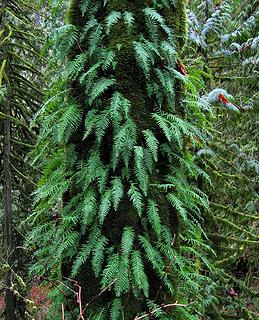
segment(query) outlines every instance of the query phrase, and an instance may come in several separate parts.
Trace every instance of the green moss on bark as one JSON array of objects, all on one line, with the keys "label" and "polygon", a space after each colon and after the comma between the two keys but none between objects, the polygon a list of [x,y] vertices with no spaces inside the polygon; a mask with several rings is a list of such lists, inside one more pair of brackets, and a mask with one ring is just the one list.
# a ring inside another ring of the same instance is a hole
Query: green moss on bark
[{"label": "green moss on bark", "polygon": [[[116,67],[99,75],[114,78],[116,83],[103,99],[103,105],[106,105],[113,92],[117,91],[131,102],[131,115],[137,126],[137,145],[142,146],[144,142],[142,131],[146,129],[151,129],[159,139],[159,143],[165,143],[166,139],[152,118],[156,103],[147,93],[145,76],[136,61],[134,45],[134,41],[139,41],[141,34],[146,35],[145,16],[143,11],[152,1],[126,0],[109,0],[98,17],[101,22],[113,11],[118,11],[122,13],[126,11],[133,13],[135,21],[133,29],[129,30],[122,19],[113,25],[109,34],[106,34],[103,40],[103,45],[110,51],[116,52]],[[141,235],[146,231],[132,204],[125,194],[117,212],[110,210],[109,219],[102,230],[108,239],[111,247],[119,249],[123,228],[127,226],[133,227],[137,234]],[[171,206],[166,198],[166,194],[155,188],[151,188],[150,197],[158,203],[162,223],[170,228],[174,237],[173,246],[178,252],[180,249],[179,231],[180,227],[180,218],[177,210]],[[91,307],[93,311],[99,304],[104,305],[112,299],[112,293],[108,292],[98,298],[98,284],[100,277],[96,279],[93,275],[91,263],[86,262],[77,279],[83,290],[84,303],[97,296]],[[156,300],[156,304],[169,303],[177,299],[177,287],[178,277],[168,269],[168,275],[175,287],[175,292],[171,293],[165,288],[161,288],[161,280],[155,273],[150,262],[145,261],[145,267],[148,274],[150,285],[150,300]],[[165,12],[166,23],[173,29],[176,37],[176,43],[179,50],[184,46],[187,30],[186,11],[186,1],[176,0],[176,6]],[[130,293],[124,295],[124,316],[125,320],[131,319],[135,315],[143,312],[145,298],[142,294],[137,299]],[[150,178],[150,183],[162,183],[169,170],[169,164],[168,159],[160,154],[157,169]],[[81,29],[84,23],[80,9],[80,0],[71,0],[67,20]],[[111,129],[104,138],[105,144],[101,148],[101,152],[106,154],[105,158],[108,164],[113,141],[113,133]],[[184,89],[176,84],[177,104],[181,104]],[[83,148],[79,136],[74,143],[80,146],[78,150]],[[169,316],[175,316],[174,310],[168,310]],[[165,258],[165,265],[170,266],[171,261]],[[131,159],[130,164],[134,172],[134,165]],[[69,277],[70,266],[65,276]],[[79,91],[76,86],[72,92]],[[164,105],[164,110],[168,111],[168,107]],[[84,144],[87,149],[88,139]],[[155,236],[150,233],[150,240]],[[120,167],[115,174],[120,173]],[[139,243],[135,249],[140,249]],[[161,32],[161,38],[165,35]],[[92,141],[88,145],[92,145]]]},{"label": "green moss on bark", "polygon": [[180,52],[183,48],[187,39],[187,14],[186,12],[187,0],[176,0],[176,2],[175,6],[172,10],[168,10],[166,13],[166,20],[168,25],[173,28],[176,40],[177,47],[177,51]]}]

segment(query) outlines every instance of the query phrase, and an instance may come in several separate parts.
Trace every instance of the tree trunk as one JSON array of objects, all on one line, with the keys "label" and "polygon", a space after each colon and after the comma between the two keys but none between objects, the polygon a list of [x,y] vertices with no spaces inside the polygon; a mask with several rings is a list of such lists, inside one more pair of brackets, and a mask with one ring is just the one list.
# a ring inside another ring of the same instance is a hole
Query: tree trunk
[{"label": "tree trunk", "polygon": [[[12,217],[12,181],[11,158],[11,122],[9,116],[11,116],[9,96],[10,94],[10,85],[8,81],[8,55],[7,53],[9,45],[5,44],[2,49],[1,60],[2,70],[2,84],[8,91],[1,104],[4,113],[7,117],[4,121],[3,129],[4,127],[3,156],[3,177],[4,181],[3,186],[3,198],[4,220],[4,239],[5,255],[6,261],[11,268],[13,264],[13,240]],[[5,316],[6,320],[15,320],[15,298],[12,290],[10,289],[12,285],[12,274],[11,270],[7,270],[5,278],[5,284],[6,288],[5,295],[5,305],[6,303]],[[6,29],[5,12],[7,4],[7,0],[1,2],[1,30],[5,30],[3,38],[8,35],[8,30]]]},{"label": "tree trunk", "polygon": [[[4,120],[4,158],[3,156],[4,164],[4,231],[5,247],[5,251],[6,261],[11,268],[13,264],[13,240],[12,217],[12,203],[11,172],[11,164],[10,160],[11,142],[11,124],[9,119]],[[15,319],[15,298],[11,289],[12,283],[12,274],[11,270],[8,270],[5,277],[5,287],[6,285],[5,300],[6,308],[5,312],[6,320],[11,320]],[[5,103],[4,113],[7,115],[10,115],[10,105],[7,99],[4,103]]]},{"label": "tree trunk", "polygon": [[[132,12],[135,20],[133,29],[130,33],[124,22],[117,22],[103,41],[107,49],[117,53],[117,62],[115,70],[104,72],[103,77],[109,75],[117,80],[113,92],[118,92],[130,101],[132,117],[137,126],[138,145],[143,145],[144,141],[140,137],[143,131],[151,129],[158,138],[160,144],[167,142],[165,138],[155,123],[152,114],[158,107],[155,101],[147,93],[145,74],[141,72],[135,56],[134,42],[138,40],[141,34],[147,34],[148,30],[144,24],[145,18],[144,9],[148,6],[152,6],[151,1],[128,0],[109,0],[106,6],[100,7],[96,15],[101,22],[113,12]],[[144,232],[142,219],[136,217],[136,211],[129,198],[125,196],[122,201],[116,213],[113,209],[103,229],[103,234],[108,239],[110,246],[116,247],[120,243],[123,231],[125,227],[133,228],[139,236]],[[107,289],[100,296],[100,277],[95,278],[91,263],[86,263],[76,279],[82,288],[82,301],[84,305],[93,300],[91,308],[96,311],[105,304],[109,305],[114,297]],[[169,303],[177,300],[177,275],[170,271],[172,262],[165,257],[165,269],[174,287],[174,294],[162,286],[160,277],[153,271],[152,263],[145,261],[145,268],[149,282],[149,299],[158,305]],[[158,204],[161,221],[171,230],[174,239],[172,245],[178,252],[180,247],[179,234],[180,223],[178,211],[169,204],[165,194],[154,189],[149,196]],[[169,10],[160,10],[165,19],[165,24],[176,33],[176,47],[179,53],[184,45],[186,34],[186,1],[177,0],[175,6],[171,5]],[[130,319],[146,310],[145,298],[142,294],[137,298],[131,293],[127,293],[124,298],[123,310],[125,320]],[[69,144],[74,144],[81,160],[87,160],[89,150],[94,141],[86,140],[82,142],[83,127],[80,127],[70,140]],[[160,154],[156,171],[150,179],[150,184],[161,183],[167,174],[169,164],[168,159]],[[80,29],[87,22],[80,12],[80,1],[72,1],[68,15],[70,22]],[[109,131],[100,147],[101,153],[101,158],[104,163],[109,163],[113,146],[113,132]],[[176,99],[176,111],[182,115],[182,87],[177,81],[174,88],[177,92]],[[73,98],[83,104],[82,96],[79,82],[75,81],[72,86]],[[70,190],[63,199],[65,206],[78,193],[76,185],[74,189]],[[66,278],[70,276],[72,264],[64,261],[62,272]],[[79,52],[77,47],[72,49],[69,56],[70,60],[85,49],[82,45]],[[172,112],[170,102],[162,107],[164,112]],[[173,316],[173,311],[167,310],[167,314]],[[141,250],[141,246],[136,244],[135,249]],[[108,96],[103,101],[107,106]],[[161,37],[167,37],[161,31]],[[120,174],[119,168],[114,174]],[[85,237],[83,237],[81,244],[85,242]],[[155,238],[151,231],[151,239]]]}]

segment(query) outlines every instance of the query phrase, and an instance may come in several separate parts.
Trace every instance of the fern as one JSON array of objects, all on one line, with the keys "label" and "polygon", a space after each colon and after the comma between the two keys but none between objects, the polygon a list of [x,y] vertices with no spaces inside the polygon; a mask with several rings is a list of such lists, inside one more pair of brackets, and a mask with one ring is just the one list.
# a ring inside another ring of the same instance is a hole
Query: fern
[{"label": "fern", "polygon": [[158,147],[159,143],[158,141],[151,130],[146,130],[142,132],[145,138],[147,146],[150,150],[155,161],[157,162],[158,160]]},{"label": "fern", "polygon": [[96,196],[94,192],[95,191],[89,191],[86,195],[83,203],[82,210],[82,222],[83,228],[85,228],[91,224],[96,213],[97,209]]},{"label": "fern", "polygon": [[156,248],[155,249],[147,238],[143,236],[139,236],[139,240],[145,252],[145,254],[148,260],[151,264],[152,266],[158,273],[160,275],[162,274],[163,266],[164,268],[164,263],[161,255]]},{"label": "fern", "polygon": [[103,271],[101,283],[102,284],[102,288],[104,288],[107,286],[111,286],[117,278],[119,267],[119,261],[120,257],[119,254],[114,254],[109,258],[108,262]]},{"label": "fern", "polygon": [[82,114],[81,110],[74,104],[69,104],[63,115],[61,117],[60,121],[58,125],[58,131],[57,133],[58,137],[58,141],[66,143],[72,135],[77,129],[80,123]]},{"label": "fern", "polygon": [[101,200],[99,211],[99,219],[101,224],[103,224],[106,217],[111,207],[112,203],[111,199],[112,197],[112,192],[109,188],[108,190],[106,190]]},{"label": "fern", "polygon": [[134,45],[136,55],[136,59],[140,68],[142,68],[146,76],[148,76],[150,72],[151,64],[149,53],[146,50],[145,46],[139,42],[135,42]]},{"label": "fern", "polygon": [[142,192],[146,195],[147,195],[148,189],[148,176],[145,169],[144,156],[144,151],[142,147],[137,146],[136,145],[134,149],[135,167],[135,173],[139,182],[140,188]]},{"label": "fern", "polygon": [[106,19],[107,29],[107,34],[109,34],[112,27],[114,25],[120,20],[122,15],[120,14],[122,13],[114,11],[112,12],[108,15]]},{"label": "fern", "polygon": [[138,215],[140,216],[142,215],[143,205],[143,198],[140,192],[134,184],[131,184],[130,189],[128,191],[128,195],[134,206],[137,211]]},{"label": "fern", "polygon": [[120,202],[123,196],[123,185],[121,180],[120,177],[115,177],[112,182],[112,193],[114,209],[117,210]]},{"label": "fern", "polygon": [[[148,5],[140,1],[125,4],[99,0],[93,1],[86,0],[79,3],[72,1],[70,9],[70,23],[75,25],[77,36],[73,46],[66,55],[69,62],[60,68],[60,75],[53,80],[52,99],[48,100],[40,115],[43,123],[43,133],[40,138],[41,160],[46,172],[41,186],[37,210],[41,217],[50,210],[50,206],[59,203],[62,218],[56,232],[50,227],[51,240],[47,247],[49,253],[53,247],[58,254],[55,262],[58,266],[64,261],[72,271],[66,278],[73,277],[80,285],[84,295],[89,294],[89,301],[94,301],[85,310],[85,317],[90,319],[120,319],[129,315],[136,317],[144,312],[146,299],[163,303],[168,303],[176,296],[185,301],[198,300],[187,314],[202,314],[203,308],[200,302],[204,298],[199,287],[209,279],[201,276],[194,279],[195,269],[188,256],[195,254],[189,247],[193,243],[199,252],[195,257],[207,271],[209,264],[206,258],[207,251],[199,244],[203,209],[207,205],[206,196],[194,188],[198,178],[205,175],[196,163],[197,157],[194,147],[198,138],[203,143],[203,136],[198,129],[200,116],[196,84],[200,82],[177,71],[179,44],[175,39],[185,39],[185,27],[181,28],[185,15],[185,4],[167,0],[153,1]],[[168,310],[160,310],[153,315],[161,320],[170,318]],[[100,310],[98,301],[99,289],[105,296],[105,304]],[[38,259],[47,254],[43,247],[37,254]],[[70,318],[77,318],[77,308],[70,312]],[[56,162],[51,159],[56,157],[59,149],[59,158]],[[184,254],[180,252],[181,241],[184,248]],[[131,303],[127,303],[126,297],[130,297]],[[59,95],[53,91],[63,91]],[[58,127],[58,136],[54,131]],[[74,300],[71,295],[71,306]],[[40,227],[38,235],[42,234]]]},{"label": "fern", "polygon": [[134,238],[135,236],[134,229],[130,227],[125,227],[123,231],[121,243],[121,247],[122,253],[123,255],[128,256],[132,250],[133,246]]},{"label": "fern", "polygon": [[161,233],[161,221],[157,204],[152,200],[149,200],[148,205],[147,214],[149,222],[154,231],[157,235],[159,237]]},{"label": "fern", "polygon": [[103,78],[99,80],[98,80],[93,86],[90,93],[89,102],[90,105],[94,102],[96,98],[97,98],[101,95],[111,86],[115,84],[116,80],[115,79],[111,79]]},{"label": "fern", "polygon": [[126,24],[129,29],[131,29],[133,27],[135,20],[134,16],[132,12],[125,11],[123,17]]},{"label": "fern", "polygon": [[105,248],[107,244],[108,239],[104,236],[102,236],[98,241],[95,246],[93,252],[92,264],[94,272],[96,277],[99,276],[100,273],[102,268],[102,264],[104,259],[104,254]]},{"label": "fern", "polygon": [[114,299],[111,306],[110,315],[110,319],[113,320],[117,320],[121,319],[123,310],[121,299],[117,298],[115,299]]}]

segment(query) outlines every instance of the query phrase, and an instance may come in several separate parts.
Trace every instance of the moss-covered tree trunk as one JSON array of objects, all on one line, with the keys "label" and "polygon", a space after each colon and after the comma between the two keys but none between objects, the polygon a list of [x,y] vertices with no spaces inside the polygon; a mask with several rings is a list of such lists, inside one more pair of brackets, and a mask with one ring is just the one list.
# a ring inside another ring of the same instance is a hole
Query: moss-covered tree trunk
[{"label": "moss-covered tree trunk", "polygon": [[[46,272],[62,262],[61,272],[64,280],[71,284],[74,290],[82,290],[79,300],[72,294],[71,299],[64,300],[67,312],[66,317],[78,317],[79,311],[76,306],[82,305],[81,313],[88,319],[139,319],[155,316],[160,319],[188,319],[189,311],[176,303],[185,304],[196,295],[199,284],[194,284],[193,274],[195,267],[192,260],[196,252],[187,253],[187,241],[184,248],[185,254],[181,253],[180,237],[199,238],[200,233],[192,215],[197,215],[204,202],[192,184],[200,172],[185,145],[187,139],[193,142],[200,136],[199,132],[188,120],[185,114],[185,90],[186,74],[180,62],[180,56],[186,37],[186,1],[147,1],[127,0],[87,1],[71,1],[68,16],[69,24],[59,29],[59,39],[55,44],[56,58],[67,57],[64,69],[50,91],[51,96],[43,110],[43,133],[41,137],[41,144],[51,143],[44,161],[47,165],[39,190],[39,216],[46,220],[45,233],[42,240],[42,226],[35,230],[33,239],[38,239],[39,245],[47,248],[37,252],[41,256],[47,257],[48,265],[40,268]],[[58,223],[48,220],[49,212],[53,210],[62,197],[62,208],[58,214]]]},{"label": "moss-covered tree trunk", "polygon": [[[108,128],[101,142],[93,136],[82,142],[82,130],[81,126],[70,141],[78,148],[80,160],[87,160],[97,143],[101,165],[110,166],[106,179],[100,187],[104,192],[105,200],[100,199],[101,204],[106,201],[108,214],[102,227],[103,241],[95,247],[96,265],[92,262],[84,264],[76,278],[82,288],[83,304],[92,301],[88,310],[103,310],[103,319],[107,317],[107,309],[111,308],[114,319],[121,318],[119,305],[123,306],[123,319],[131,319],[146,310],[146,297],[150,300],[149,312],[158,305],[173,303],[177,298],[177,274],[172,271],[171,260],[154,250],[143,264],[134,268],[145,269],[135,271],[137,279],[130,291],[130,276],[127,264],[142,263],[140,249],[145,246],[145,240],[156,243],[160,240],[161,225],[165,226],[173,238],[172,247],[179,251],[179,215],[177,209],[172,206],[166,198],[166,194],[154,186],[164,182],[170,166],[170,162],[165,154],[153,150],[156,169],[148,168],[149,164],[145,156],[152,158],[152,154],[144,154],[151,143],[156,150],[157,143],[166,144],[166,138],[153,117],[154,112],[180,112],[182,93],[177,91],[181,87],[174,82],[173,74],[165,71],[167,67],[174,68],[177,54],[183,47],[186,35],[186,1],[176,1],[175,5],[169,4],[165,5],[158,1],[143,1],[109,0],[104,7],[100,1],[86,2],[72,1],[68,14],[70,23],[82,31],[86,24],[93,22],[92,11],[100,28],[96,35],[87,35],[93,37],[89,42],[98,42],[90,55],[97,64],[101,61],[100,49],[104,47],[111,65],[98,71],[98,78],[112,80],[113,84],[107,83],[99,100],[94,100],[85,107],[84,99],[91,100],[87,96],[82,99],[82,87],[77,79],[73,85],[73,97],[83,110],[83,122],[87,123],[84,130],[88,130],[87,121],[87,112],[94,110],[99,113],[105,110],[116,93],[127,100],[121,104],[122,109],[130,106],[129,112],[132,118],[132,128],[123,133],[117,132],[123,140],[127,138],[127,134],[135,137],[124,159],[127,166],[121,163],[119,153],[115,155],[114,145],[116,138],[113,132],[119,128]],[[98,259],[102,260],[106,250],[111,250],[110,260],[118,259],[108,272],[112,273],[106,277],[110,279],[102,282],[106,285],[100,288],[101,274],[96,270]],[[117,208],[110,208],[109,192],[113,193],[112,180],[121,183],[124,175],[129,177],[124,184],[125,192]],[[121,240],[125,230],[143,238],[139,243],[124,244],[135,250],[132,254],[133,263],[121,249]],[[78,54],[83,54],[91,49],[82,43],[78,48],[74,47],[69,55],[71,60]],[[157,211],[150,219],[142,216],[142,212],[153,206]],[[65,204],[77,193],[76,189],[69,191],[65,197]],[[101,130],[105,130],[108,125],[103,118],[100,124]],[[92,87],[92,96],[97,95],[98,85]],[[160,49],[164,55],[163,60],[155,53]],[[84,71],[92,67],[91,60],[86,65]],[[161,265],[156,267],[157,261],[151,261],[156,258],[161,260]],[[128,148],[126,140],[120,148]],[[117,126],[124,126],[116,119],[110,119],[118,122]],[[115,295],[110,291],[115,284]],[[116,288],[116,281],[120,282],[120,288]],[[65,276],[70,277],[66,266]],[[116,277],[111,276],[116,269]],[[173,314],[168,309],[165,314]],[[163,272],[167,279],[163,281]],[[143,289],[144,293],[140,293],[138,289]],[[171,289],[166,288],[166,281]],[[148,239],[143,239],[146,233]],[[108,244],[110,249],[104,247]],[[163,42],[165,47],[161,49]]]}]

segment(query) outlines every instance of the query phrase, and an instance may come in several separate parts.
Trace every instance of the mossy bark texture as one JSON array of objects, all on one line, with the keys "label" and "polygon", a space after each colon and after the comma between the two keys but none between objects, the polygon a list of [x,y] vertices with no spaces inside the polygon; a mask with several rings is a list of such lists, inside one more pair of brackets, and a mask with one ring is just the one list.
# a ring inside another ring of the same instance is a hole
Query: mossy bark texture
[{"label": "mossy bark texture", "polygon": [[[176,80],[173,87],[175,98],[171,102],[162,97],[162,104],[157,101],[155,89],[149,91],[147,78],[157,77],[158,69],[166,74],[166,66],[163,66],[163,59],[154,58],[147,75],[142,69],[137,57],[136,44],[148,38],[147,46],[163,44],[163,40],[169,41],[176,53],[181,52],[183,48],[187,32],[186,11],[186,1],[176,0],[174,6],[170,0],[167,7],[162,1],[154,0],[141,1],[137,0],[108,0],[104,6],[104,1],[91,1],[83,7],[84,1],[71,1],[67,17],[69,23],[73,24],[81,35],[94,16],[95,22],[99,24],[101,34],[99,48],[115,55],[114,61],[108,69],[98,69],[98,78],[115,79],[112,86],[103,92],[96,103],[85,105],[84,87],[78,79],[73,80],[72,86],[73,98],[81,108],[83,114],[81,124],[73,137],[68,142],[69,147],[72,143],[77,151],[77,159],[83,161],[89,159],[89,151],[96,143],[96,138],[93,134],[82,140],[85,119],[92,108],[101,112],[108,106],[113,94],[117,92],[131,103],[130,114],[136,126],[136,145],[141,147],[147,145],[143,135],[143,131],[152,130],[160,145],[166,144],[166,137],[156,123],[152,114],[157,111],[177,113],[179,106],[175,106],[175,101],[181,104],[178,94]],[[117,298],[112,289],[117,280],[113,280],[110,286],[104,288],[100,287],[101,275],[95,276],[92,263],[85,262],[76,278],[82,290],[82,304],[87,306],[84,313],[89,316],[104,312],[105,316],[97,319],[134,319],[137,315],[152,311],[152,307],[147,307],[147,300],[159,306],[176,301],[177,297],[177,276],[172,267],[172,262],[168,257],[163,256],[165,267],[160,275],[157,272],[149,259],[143,259],[144,268],[148,279],[149,287],[148,298],[134,287],[121,294],[117,292]],[[136,214],[136,207],[132,202],[130,196],[125,192],[117,209],[110,208],[108,215],[102,227],[102,233],[107,240],[108,244],[107,252],[120,252],[120,244],[125,228],[131,228],[139,237],[147,233],[150,242],[157,242],[156,235],[149,224],[148,219]],[[171,164],[164,152],[158,152],[158,158],[154,168],[150,168],[148,192],[143,192],[143,211],[147,210],[148,199],[152,198],[158,206],[161,223],[172,233],[172,247],[179,252],[180,248],[179,234],[180,220],[178,212],[168,201],[165,192],[155,187],[163,182]],[[111,125],[107,130],[99,146],[101,162],[107,166],[111,161],[115,138],[113,129]],[[127,179],[123,178],[131,175],[134,182],[134,156],[129,157],[128,172],[120,161],[114,172],[108,171],[108,186],[113,177],[122,177],[126,190],[130,188],[131,178]],[[89,38],[74,46],[71,50],[70,61],[80,54],[89,51]],[[83,70],[87,73],[99,55],[98,51],[91,53]],[[73,263],[67,262],[63,269],[63,275],[69,278]],[[66,203],[79,192],[76,185],[74,190],[70,190],[66,196]],[[166,288],[161,279],[163,272],[172,284],[171,289]],[[116,299],[120,300],[122,310],[117,312],[122,316],[116,316]],[[152,25],[152,18],[154,23],[154,39],[152,39],[147,21]],[[171,319],[173,312],[168,308],[165,312],[165,319]],[[136,241],[133,246],[134,250],[141,251],[141,245]],[[119,17],[108,27],[113,14]],[[177,53],[170,63],[174,67],[177,56]],[[80,239],[82,245],[87,238],[87,234]],[[160,94],[167,97],[167,91]],[[148,14],[146,8],[151,9]],[[158,84],[157,91],[161,90]],[[110,317],[110,312],[115,314]],[[103,311],[102,307],[108,309]]]}]

